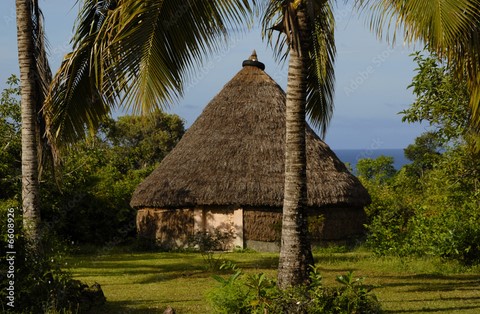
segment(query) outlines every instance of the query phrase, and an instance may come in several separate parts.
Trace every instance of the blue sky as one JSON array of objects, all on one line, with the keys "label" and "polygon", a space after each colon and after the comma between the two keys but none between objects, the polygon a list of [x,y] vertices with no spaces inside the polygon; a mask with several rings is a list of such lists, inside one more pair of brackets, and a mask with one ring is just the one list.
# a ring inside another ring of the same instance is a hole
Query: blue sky
[{"label": "blue sky", "polygon": [[[370,150],[392,148],[403,148],[412,143],[415,137],[425,131],[424,125],[401,123],[401,117],[397,113],[407,108],[414,98],[408,87],[414,74],[415,65],[409,55],[422,46],[406,47],[397,43],[393,48],[385,42],[380,42],[370,31],[366,25],[364,16],[360,16],[342,1],[338,1],[338,5],[335,9],[336,23],[336,42],[337,48],[335,112],[325,140],[333,149],[344,149],[348,148]],[[287,65],[280,65],[274,62],[272,49],[262,42],[259,28],[255,28],[251,32],[231,40],[230,45],[203,65],[187,83],[185,96],[178,104],[173,104],[168,111],[179,114],[185,121],[187,126],[191,125],[206,105],[241,68],[241,64],[255,48],[259,58],[266,66],[265,71],[285,89],[287,74]],[[78,10],[73,0],[40,0],[40,4],[44,12],[46,31],[50,46],[50,59],[52,71],[56,71],[64,54],[68,52],[74,21]],[[15,2],[2,0],[0,6],[0,88],[4,88],[7,77],[13,73],[18,73],[15,16]]]}]

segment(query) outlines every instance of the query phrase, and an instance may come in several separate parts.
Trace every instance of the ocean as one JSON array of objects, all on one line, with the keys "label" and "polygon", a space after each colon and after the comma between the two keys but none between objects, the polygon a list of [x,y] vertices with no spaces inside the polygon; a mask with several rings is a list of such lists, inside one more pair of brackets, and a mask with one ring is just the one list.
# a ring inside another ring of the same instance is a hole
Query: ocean
[{"label": "ocean", "polygon": [[394,158],[394,165],[395,169],[399,170],[403,166],[411,162],[411,161],[405,158],[403,149],[338,149],[334,150],[335,154],[345,163],[350,163],[354,170],[358,160],[365,158],[370,158],[374,159],[382,155],[386,156],[390,156]]}]

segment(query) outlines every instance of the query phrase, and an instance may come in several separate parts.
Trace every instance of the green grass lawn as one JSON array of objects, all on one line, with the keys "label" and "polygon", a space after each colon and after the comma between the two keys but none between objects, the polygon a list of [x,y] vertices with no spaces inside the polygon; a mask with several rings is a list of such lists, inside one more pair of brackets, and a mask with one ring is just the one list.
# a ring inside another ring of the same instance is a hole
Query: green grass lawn
[{"label": "green grass lawn", "polygon": [[[212,277],[212,272],[207,270],[208,265],[222,259],[233,261],[247,272],[264,272],[274,279],[279,254],[261,253],[225,253],[215,254],[213,260],[206,261],[200,253],[138,253],[110,252],[104,255],[77,255],[69,258],[68,263],[75,278],[89,284],[100,283],[107,299],[106,307],[97,309],[96,313],[162,313],[169,304],[179,313],[210,313],[211,309],[205,297],[207,291],[218,284]],[[315,252],[316,262],[322,273],[325,285],[330,286],[336,285],[335,277],[352,270],[357,277],[365,277],[364,284],[377,286],[374,291],[387,313],[480,313],[480,267],[467,269],[456,264],[435,259],[422,259],[378,258],[367,252],[361,251],[337,253],[333,250],[323,250]]]}]

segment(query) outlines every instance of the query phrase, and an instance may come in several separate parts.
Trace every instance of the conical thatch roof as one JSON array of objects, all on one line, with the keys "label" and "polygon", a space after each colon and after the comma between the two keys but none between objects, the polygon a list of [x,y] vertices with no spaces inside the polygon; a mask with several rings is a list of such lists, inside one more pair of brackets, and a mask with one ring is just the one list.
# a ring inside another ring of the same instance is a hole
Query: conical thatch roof
[{"label": "conical thatch roof", "polygon": [[[138,186],[133,195],[131,202],[131,207],[170,208],[209,205],[228,205],[281,207],[283,203],[285,132],[285,93],[277,83],[261,69],[261,63],[250,59],[236,75],[211,101],[174,149],[166,156],[157,169]],[[319,207],[337,205],[363,206],[370,201],[368,194],[357,178],[350,174],[344,165],[324,142],[308,126],[306,139],[307,151],[307,170],[308,206]]]}]

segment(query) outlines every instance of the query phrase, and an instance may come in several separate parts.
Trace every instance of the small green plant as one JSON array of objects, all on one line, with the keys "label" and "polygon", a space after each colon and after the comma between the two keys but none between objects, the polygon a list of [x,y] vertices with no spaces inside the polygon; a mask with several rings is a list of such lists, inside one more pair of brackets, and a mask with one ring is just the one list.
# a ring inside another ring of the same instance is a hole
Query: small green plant
[{"label": "small green plant", "polygon": [[219,229],[215,229],[213,233],[205,231],[197,232],[190,238],[188,242],[188,246],[198,249],[200,251],[205,264],[206,271],[212,271],[219,270],[224,260],[220,254],[216,254],[215,251],[225,251],[228,247],[231,241],[233,235],[231,233],[223,231]]},{"label": "small green plant", "polygon": [[239,278],[244,274],[235,264],[227,262],[221,265],[221,270],[230,270],[234,272],[231,275],[225,278],[218,275],[213,275],[213,278],[218,281],[221,285],[220,287],[209,292],[208,297],[211,304],[217,313],[223,313],[227,314],[234,313],[246,313],[246,306],[244,302],[248,295],[248,291],[246,287],[239,282]]},{"label": "small green plant", "polygon": [[352,272],[337,277],[337,282],[342,283],[340,287],[334,288],[324,287],[322,283],[322,277],[318,269],[312,266],[309,276],[309,284],[289,288],[285,290],[281,290],[277,287],[275,282],[262,273],[246,275],[231,262],[222,266],[223,269],[229,269],[234,272],[227,278],[215,274],[214,278],[223,285],[209,292],[208,298],[217,313],[257,313],[261,314],[272,313],[323,313],[340,314],[363,313],[382,313],[380,305],[375,295],[371,292],[374,287],[363,285],[363,278],[355,278]]},{"label": "small green plant", "polygon": [[216,271],[221,269],[221,266],[224,261],[223,256],[219,254],[215,254],[215,253],[211,251],[206,251],[208,252],[201,252],[202,257],[204,262],[206,272],[207,271]]},{"label": "small green plant", "polygon": [[248,304],[251,309],[251,313],[263,313],[268,312],[268,309],[272,308],[277,292],[275,282],[267,277],[263,272],[258,274],[251,274],[246,277],[245,285],[250,290],[249,297],[249,302]]},{"label": "small green plant", "polygon": [[212,231],[214,232],[205,231],[201,231],[197,232],[190,238],[188,242],[189,246],[197,248],[202,252],[215,251],[224,251],[228,249],[231,241],[233,237],[232,233],[221,230],[217,228]]},{"label": "small green plant", "polygon": [[338,276],[336,281],[343,285],[334,292],[335,298],[333,304],[334,313],[380,313],[381,311],[380,305],[375,295],[371,292],[374,286],[368,286],[363,284],[364,278],[354,278],[352,270],[346,274]]}]

